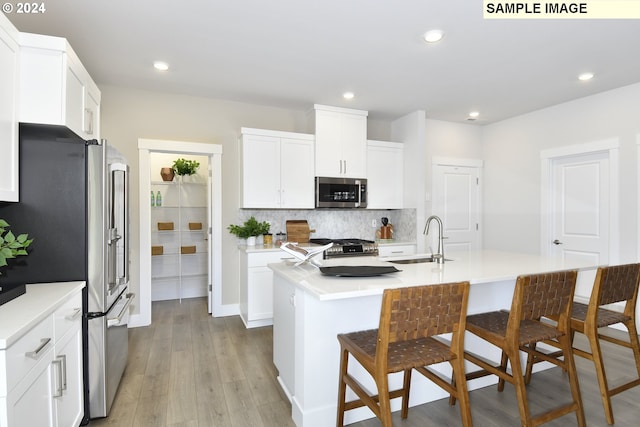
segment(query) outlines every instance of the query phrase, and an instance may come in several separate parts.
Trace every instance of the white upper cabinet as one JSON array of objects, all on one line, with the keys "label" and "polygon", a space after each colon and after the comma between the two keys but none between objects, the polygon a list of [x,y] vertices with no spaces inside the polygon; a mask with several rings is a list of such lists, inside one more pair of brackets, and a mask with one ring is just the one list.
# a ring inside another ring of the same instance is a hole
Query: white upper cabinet
[{"label": "white upper cabinet", "polygon": [[84,139],[99,139],[99,119],[100,91],[67,41],[63,38],[24,33],[20,33],[20,98],[19,121],[29,123],[60,125],[67,127]]},{"label": "white upper cabinet", "polygon": [[18,108],[19,60],[18,31],[3,14],[0,14],[0,150],[2,154],[0,162],[0,201],[17,202],[19,198],[18,171],[18,123],[17,112]]},{"label": "white upper cabinet", "polygon": [[341,177],[362,178],[366,177],[367,149],[367,112],[365,111],[317,105],[314,106],[315,130],[316,141],[315,148],[315,175],[325,177]]},{"label": "white upper cabinet", "polygon": [[314,205],[314,135],[246,128],[242,128],[241,150],[242,166],[242,198],[241,207],[248,208],[312,209]]},{"label": "white upper cabinet", "polygon": [[402,143],[369,140],[367,144],[367,170],[368,198],[367,209],[403,209],[403,175],[404,147]]}]

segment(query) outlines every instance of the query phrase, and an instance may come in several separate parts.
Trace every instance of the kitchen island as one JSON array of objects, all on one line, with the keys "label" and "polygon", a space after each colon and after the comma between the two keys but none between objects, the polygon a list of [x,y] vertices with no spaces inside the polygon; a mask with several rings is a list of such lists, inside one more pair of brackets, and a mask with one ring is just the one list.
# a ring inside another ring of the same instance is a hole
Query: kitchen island
[{"label": "kitchen island", "polygon": [[[426,263],[395,264],[388,262],[394,258],[362,257],[337,258],[316,261],[324,266],[360,265],[367,266],[394,266],[402,271],[375,277],[334,277],[321,274],[318,268],[308,263],[297,267],[289,261],[268,265],[274,273],[274,316],[273,321],[274,363],[279,372],[278,380],[292,404],[292,418],[298,427],[323,427],[335,424],[339,365],[339,346],[336,336],[340,333],[377,328],[383,290],[389,288],[444,283],[469,280],[471,284],[468,313],[472,314],[510,307],[516,277],[521,274],[530,274],[577,268],[580,293],[588,296],[596,266],[577,260],[569,261],[526,254],[492,251],[450,253],[446,264]],[[413,375],[410,407],[446,397],[444,391],[419,375]],[[501,352],[467,333],[464,347],[498,361]],[[367,407],[346,412],[345,423],[351,423],[374,416]],[[358,364],[352,363],[350,369],[366,387],[375,390],[374,382]],[[483,387],[496,382],[497,378],[489,376],[472,382],[469,389]],[[390,387],[397,387],[401,381],[401,374],[395,374],[390,376]],[[444,364],[439,367],[445,375],[450,375],[450,368]],[[400,402],[397,398],[392,404],[392,411],[399,410]],[[347,401],[356,396],[348,389]],[[550,365],[538,364],[537,369],[545,369]],[[476,369],[472,364],[467,368]]]}]

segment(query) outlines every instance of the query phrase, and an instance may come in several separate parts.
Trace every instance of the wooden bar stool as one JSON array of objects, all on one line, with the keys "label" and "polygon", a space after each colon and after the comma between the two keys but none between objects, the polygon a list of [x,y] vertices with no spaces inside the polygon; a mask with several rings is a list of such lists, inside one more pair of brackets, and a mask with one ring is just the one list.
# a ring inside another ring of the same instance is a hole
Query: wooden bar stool
[{"label": "wooden bar stool", "polygon": [[[401,418],[407,418],[412,369],[416,370],[452,395],[459,399],[463,426],[470,427],[472,423],[464,370],[464,332],[469,290],[469,282],[421,286],[385,290],[383,294],[379,329],[337,335],[341,348],[341,357],[338,402],[337,427],[343,427],[345,411],[367,405],[381,421],[383,427],[392,427],[390,400],[402,396]],[[350,353],[375,380],[378,395],[370,395],[359,382],[349,374],[347,367]],[[452,367],[456,385],[442,375],[426,366],[447,361]],[[403,387],[393,391],[389,390],[388,375],[402,370],[404,374]],[[347,385],[355,392],[360,399],[345,402]],[[452,333],[450,343],[436,339],[435,335]]]},{"label": "wooden bar stool", "polygon": [[[574,301],[571,321],[572,335],[576,332],[582,333],[587,337],[592,353],[573,347],[573,354],[589,359],[594,363],[606,417],[608,424],[614,424],[614,417],[611,402],[611,396],[640,385],[640,346],[636,324],[636,305],[640,280],[640,264],[629,264],[598,268],[588,306]],[[602,352],[599,339],[632,349],[638,376],[631,380],[614,388],[609,388],[604,365]],[[599,333],[599,328],[610,326],[621,322],[626,327],[629,337],[629,342]],[[536,357],[528,356],[526,380],[530,379],[533,364],[539,362]],[[622,312],[613,311],[602,307],[609,304],[624,302],[624,308]],[[557,347],[558,342],[546,342]]]},{"label": "wooden bar stool", "polygon": [[[464,353],[466,359],[481,367],[480,371],[471,372],[466,375],[468,380],[494,374],[499,377],[498,390],[503,392],[505,380],[512,383],[515,387],[522,427],[536,426],[572,412],[576,413],[578,425],[582,427],[586,425],[574,360],[571,352],[570,329],[569,322],[577,275],[577,271],[567,271],[521,276],[517,279],[510,311],[497,311],[468,316],[466,326],[467,330],[501,349],[502,355],[500,365],[496,364],[468,351]],[[572,402],[533,416],[530,412],[520,356],[520,350],[559,366],[567,372],[572,396]],[[535,343],[553,338],[565,349],[568,356],[560,359],[540,352],[535,349]],[[556,324],[543,323],[540,318],[552,316],[558,319]],[[509,363],[511,367],[511,374],[506,370]]]}]

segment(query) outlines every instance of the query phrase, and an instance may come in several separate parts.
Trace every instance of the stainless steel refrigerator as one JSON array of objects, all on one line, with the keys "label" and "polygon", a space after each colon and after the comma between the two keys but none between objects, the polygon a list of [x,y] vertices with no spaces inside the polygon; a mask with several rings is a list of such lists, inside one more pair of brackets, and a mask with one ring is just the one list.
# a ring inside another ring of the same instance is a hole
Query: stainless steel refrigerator
[{"label": "stainless steel refrigerator", "polygon": [[128,354],[128,334],[127,327],[129,307],[133,297],[128,291],[129,213],[128,189],[130,185],[126,160],[104,141],[85,141],[66,128],[60,126],[20,124],[20,201],[16,203],[0,203],[0,217],[10,222],[12,230],[28,233],[34,240],[30,247],[28,256],[19,258],[3,271],[2,281],[7,284],[42,283],[83,280],[88,284],[83,293],[83,336],[85,425],[90,419],[107,416],[126,365]]},{"label": "stainless steel refrigerator", "polygon": [[123,156],[104,141],[94,141],[87,142],[88,206],[88,287],[88,374],[90,407],[89,412],[91,418],[104,417],[108,415],[127,362],[128,352],[128,331],[129,307],[134,295],[128,292],[129,276],[129,169]]}]

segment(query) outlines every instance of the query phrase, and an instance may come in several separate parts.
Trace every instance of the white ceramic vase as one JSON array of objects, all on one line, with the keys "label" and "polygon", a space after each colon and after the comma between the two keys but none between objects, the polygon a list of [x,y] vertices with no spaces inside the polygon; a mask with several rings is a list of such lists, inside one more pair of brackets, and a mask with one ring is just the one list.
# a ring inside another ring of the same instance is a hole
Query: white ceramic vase
[{"label": "white ceramic vase", "polygon": [[247,245],[250,246],[255,246],[256,244],[256,236],[251,236],[247,238]]}]

